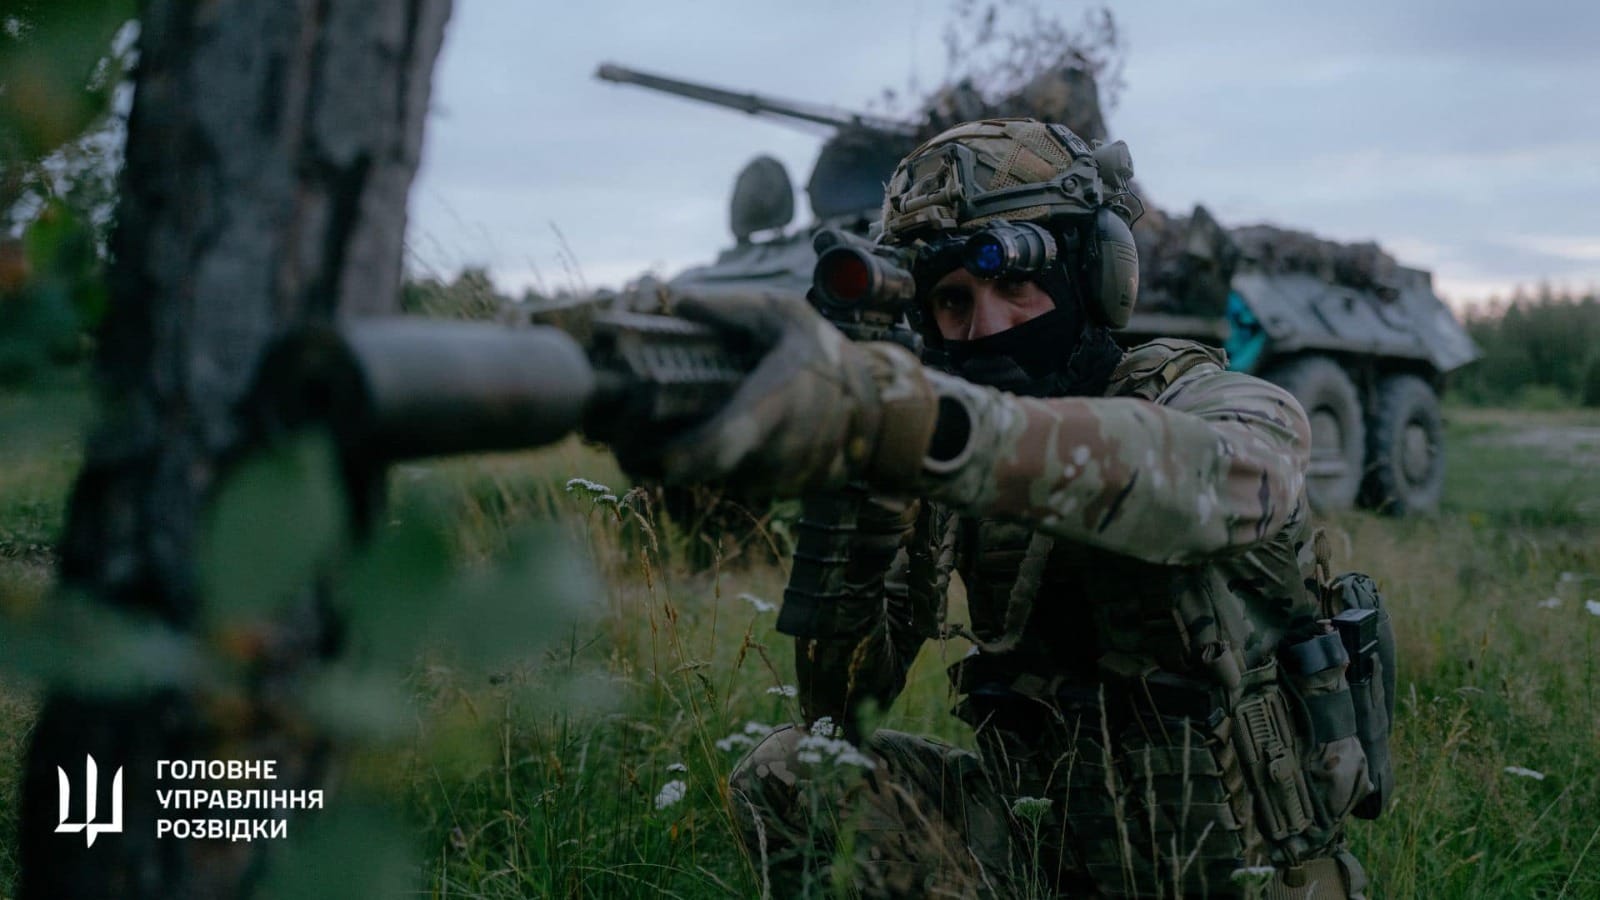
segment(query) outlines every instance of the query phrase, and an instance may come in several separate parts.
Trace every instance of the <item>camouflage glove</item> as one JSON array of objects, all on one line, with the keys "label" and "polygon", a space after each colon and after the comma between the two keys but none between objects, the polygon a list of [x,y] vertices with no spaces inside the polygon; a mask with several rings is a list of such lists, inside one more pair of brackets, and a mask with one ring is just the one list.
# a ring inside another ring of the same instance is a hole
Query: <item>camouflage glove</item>
[{"label": "camouflage glove", "polygon": [[[761,360],[724,408],[708,421],[673,439],[654,453],[647,467],[670,483],[719,480],[746,491],[793,497],[811,489],[838,487],[853,479],[864,479],[886,493],[911,486],[919,473],[935,422],[938,402],[916,359],[907,350],[891,344],[858,344],[850,341],[802,300],[770,298],[686,298],[675,307],[681,317],[712,326],[732,339],[748,342]],[[618,451],[626,467],[631,454]]]}]

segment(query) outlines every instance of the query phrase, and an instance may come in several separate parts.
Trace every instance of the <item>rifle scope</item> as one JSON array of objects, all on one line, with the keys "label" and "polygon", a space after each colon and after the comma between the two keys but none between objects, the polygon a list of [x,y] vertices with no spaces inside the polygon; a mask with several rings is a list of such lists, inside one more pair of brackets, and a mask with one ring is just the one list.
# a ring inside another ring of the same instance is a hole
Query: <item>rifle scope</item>
[{"label": "rifle scope", "polygon": [[916,290],[912,274],[891,262],[858,247],[841,244],[825,250],[819,257],[813,272],[813,284],[817,294],[823,302],[840,309],[897,311],[915,298]]}]

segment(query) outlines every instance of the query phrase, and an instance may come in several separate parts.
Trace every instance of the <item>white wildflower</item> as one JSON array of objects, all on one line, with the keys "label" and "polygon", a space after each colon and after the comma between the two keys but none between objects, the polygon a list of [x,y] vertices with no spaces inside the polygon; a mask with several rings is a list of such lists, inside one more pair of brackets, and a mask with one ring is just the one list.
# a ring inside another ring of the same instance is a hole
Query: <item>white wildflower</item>
[{"label": "white wildflower", "polygon": [[1539,781],[1544,780],[1546,774],[1531,769],[1519,766],[1508,766],[1503,770],[1508,774],[1530,778]]},{"label": "white wildflower", "polygon": [[753,607],[756,612],[761,613],[771,612],[777,609],[776,605],[748,592],[743,592],[738,595],[738,599],[747,602]]},{"label": "white wildflower", "polygon": [[1275,868],[1271,866],[1252,866],[1235,869],[1230,874],[1230,881],[1239,886],[1265,886],[1276,874]]},{"label": "white wildflower", "polygon": [[726,752],[732,752],[744,747],[754,747],[756,742],[745,734],[735,733],[714,741],[717,748]]},{"label": "white wildflower", "polygon": [[785,697],[793,697],[797,696],[797,686],[785,684],[776,686],[768,687],[766,693],[772,695],[779,695]]},{"label": "white wildflower", "polygon": [[671,772],[687,772],[687,766],[680,762],[667,766],[666,771]]},{"label": "white wildflower", "polygon": [[840,765],[850,765],[869,770],[875,769],[876,763],[852,746],[848,746],[835,757],[835,762]]},{"label": "white wildflower", "polygon": [[837,729],[831,716],[825,716],[818,719],[810,728],[811,733],[823,737],[832,737],[836,735]]},{"label": "white wildflower", "polygon": [[1039,797],[1022,796],[1014,800],[1011,808],[1013,813],[1018,817],[1035,823],[1044,816],[1051,808],[1052,802],[1049,798]]},{"label": "white wildflower", "polygon": [[1537,606],[1543,609],[1551,609],[1558,608],[1561,604],[1561,599],[1555,596],[1551,596],[1539,602]]},{"label": "white wildflower", "polygon": [[565,483],[565,492],[570,493],[580,491],[597,496],[614,494],[608,486],[583,478],[572,478]]},{"label": "white wildflower", "polygon": [[746,722],[743,730],[745,735],[759,735],[764,736],[772,731],[774,727],[751,720]]},{"label": "white wildflower", "polygon": [[864,755],[852,744],[844,739],[827,737],[816,734],[808,734],[800,739],[797,746],[796,758],[802,762],[818,764],[828,761],[838,765],[851,765],[870,770],[876,767],[875,761]]},{"label": "white wildflower", "polygon": [[679,802],[686,796],[687,786],[683,780],[675,779],[666,783],[655,797],[654,803],[657,810],[662,810]]},{"label": "white wildflower", "polygon": [[1591,615],[1600,616],[1600,601],[1592,599],[1585,600],[1585,608]]},{"label": "white wildflower", "polygon": [[1559,574],[1559,583],[1569,583],[1577,580],[1578,576],[1576,573],[1568,571],[1564,571]]}]

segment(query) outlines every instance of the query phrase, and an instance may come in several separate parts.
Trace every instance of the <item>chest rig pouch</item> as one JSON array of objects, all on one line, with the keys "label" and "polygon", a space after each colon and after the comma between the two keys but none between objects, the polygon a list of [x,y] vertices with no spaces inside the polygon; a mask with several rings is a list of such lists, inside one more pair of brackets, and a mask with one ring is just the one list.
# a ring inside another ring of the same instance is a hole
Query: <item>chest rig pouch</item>
[{"label": "chest rig pouch", "polygon": [[1388,741],[1393,722],[1396,697],[1396,645],[1392,623],[1374,580],[1365,574],[1352,572],[1335,577],[1324,591],[1324,610],[1350,662],[1346,671],[1353,706],[1355,735],[1366,756],[1374,790],[1351,810],[1357,817],[1375,820],[1394,793],[1394,776]]},{"label": "chest rig pouch", "polygon": [[[1395,709],[1396,651],[1392,624],[1374,580],[1362,573],[1351,572],[1329,579],[1319,577],[1322,615],[1312,636],[1284,644],[1279,653],[1289,692],[1298,705],[1302,732],[1309,737],[1304,767],[1320,821],[1333,826],[1348,813],[1364,819],[1377,819],[1395,789],[1389,739]],[[1325,571],[1325,554],[1319,549],[1319,576]]]}]

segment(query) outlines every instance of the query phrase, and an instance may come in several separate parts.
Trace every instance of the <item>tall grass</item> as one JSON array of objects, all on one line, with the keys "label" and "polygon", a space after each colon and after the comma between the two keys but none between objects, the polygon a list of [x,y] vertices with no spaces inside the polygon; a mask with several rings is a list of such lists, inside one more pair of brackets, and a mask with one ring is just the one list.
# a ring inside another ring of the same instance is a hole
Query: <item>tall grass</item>
[{"label": "tall grass", "polygon": [[[392,475],[394,521],[441,515],[458,565],[468,570],[494,565],[528,523],[553,520],[600,577],[587,617],[550,620],[537,650],[489,670],[444,653],[422,653],[407,678],[412,724],[404,740],[352,753],[335,807],[367,791],[398,798],[420,837],[422,894],[437,897],[755,897],[766,887],[761,866],[739,853],[728,805],[727,776],[765,726],[797,719],[790,648],[772,629],[785,571],[759,547],[786,542],[781,528],[718,544],[674,526],[651,495],[630,491],[606,454],[571,442],[542,452],[401,468]],[[1595,659],[1600,627],[1600,470],[1588,465],[1582,429],[1600,426],[1594,415],[1452,412],[1451,471],[1444,512],[1436,518],[1395,521],[1357,514],[1328,521],[1338,562],[1376,575],[1395,618],[1401,646],[1398,717],[1393,741],[1399,785],[1393,806],[1379,822],[1350,824],[1352,846],[1374,876],[1378,898],[1596,897],[1600,886],[1600,678]],[[954,643],[926,646],[885,725],[970,746],[971,736],[951,715],[943,668],[966,651]],[[0,795],[12,809],[19,756],[34,702],[26,687],[0,685]],[[49,532],[54,523],[31,520],[29,492],[0,477],[0,527]],[[9,814],[0,829],[0,897],[8,896],[14,875]],[[1539,426],[1576,439],[1554,454],[1518,440]],[[19,579],[17,562],[0,558],[0,577]]]}]

